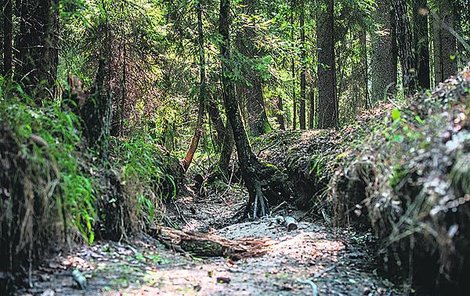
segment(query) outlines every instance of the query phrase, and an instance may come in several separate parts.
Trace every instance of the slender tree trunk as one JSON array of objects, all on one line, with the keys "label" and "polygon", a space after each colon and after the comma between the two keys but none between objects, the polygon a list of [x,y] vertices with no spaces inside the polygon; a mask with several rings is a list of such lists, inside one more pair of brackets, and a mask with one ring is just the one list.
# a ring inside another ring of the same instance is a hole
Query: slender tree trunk
[{"label": "slender tree trunk", "polygon": [[230,162],[232,154],[234,147],[234,139],[232,129],[230,122],[231,121],[227,119],[225,126],[225,128],[222,146],[219,162],[219,168],[222,173],[224,176],[228,176]]},{"label": "slender tree trunk", "polygon": [[[293,124],[292,129],[296,131],[297,123],[297,101],[295,87],[296,89],[296,85],[295,64],[295,54],[293,51],[292,56],[291,64],[292,82],[292,88],[293,110]],[[295,0],[291,0],[291,16],[290,20],[291,30],[291,34],[292,46],[294,46],[295,40],[294,18]]]},{"label": "slender tree trunk", "polygon": [[436,0],[437,12],[436,17],[433,21],[434,52],[434,67],[435,83],[437,84],[443,81],[457,72],[456,55],[457,50],[456,39],[446,27],[447,26],[453,29],[455,22],[454,8],[451,2],[446,0]]},{"label": "slender tree trunk", "polygon": [[282,96],[279,95],[277,101],[278,112],[277,115],[277,121],[281,130],[285,130],[286,129],[285,125],[284,114],[284,109]]},{"label": "slender tree trunk", "polygon": [[[253,67],[249,67],[245,74],[246,79],[248,83],[243,83],[237,86],[237,92],[244,96],[247,108],[248,126],[251,135],[256,136],[262,135],[271,130],[265,108],[262,85],[262,80],[259,73]],[[253,41],[256,37],[256,33],[254,30],[254,24],[248,24],[242,28],[242,33],[237,38],[237,45],[239,52],[249,59],[259,58],[261,54],[257,48]],[[250,16],[256,14],[256,1],[248,0],[244,0],[243,4],[244,13]]]},{"label": "slender tree trunk", "polygon": [[402,69],[403,85],[405,92],[405,96],[413,95],[417,88],[416,70],[415,67],[415,57],[413,49],[413,41],[410,21],[408,17],[407,8],[406,4],[404,0],[393,0],[393,7],[395,11],[398,47],[401,67]]},{"label": "slender tree trunk", "polygon": [[305,8],[304,1],[306,0],[301,0],[300,15],[300,24],[301,58],[301,63],[300,86],[300,104],[299,117],[300,129],[305,130],[306,128],[306,68],[305,61],[306,57],[305,44]]},{"label": "slender tree trunk", "polygon": [[389,95],[393,97],[395,94],[397,79],[396,37],[395,32],[395,19],[390,0],[382,0],[377,2],[377,7],[373,14],[374,23],[375,23],[377,27],[371,35],[372,46],[371,61],[371,104],[382,100]]},{"label": "slender tree trunk", "polygon": [[216,133],[216,137],[215,141],[217,148],[215,148],[221,150],[224,140],[225,135],[225,130],[226,128],[222,119],[219,108],[218,108],[217,104],[212,96],[208,96],[208,102],[207,109],[211,123],[214,128]]},{"label": "slender tree trunk", "polygon": [[310,89],[309,108],[310,106],[309,119],[309,128],[312,129],[315,127],[315,91],[312,84]]},{"label": "slender tree trunk", "polygon": [[243,179],[248,190],[249,194],[249,200],[244,214],[249,214],[253,208],[253,218],[266,215],[268,211],[267,201],[262,191],[259,177],[257,172],[261,165],[251,149],[245,130],[234,91],[234,85],[230,78],[230,72],[232,71],[230,67],[231,56],[230,49],[230,0],[220,0],[219,32],[222,37],[221,49],[222,69],[222,74],[223,96],[228,119],[232,127],[235,144],[237,148],[238,158]]},{"label": "slender tree trunk", "polygon": [[202,0],[198,0],[196,5],[197,15],[198,44],[199,52],[199,69],[200,73],[199,94],[199,100],[198,113],[196,125],[196,129],[194,134],[189,148],[183,161],[183,168],[186,172],[191,164],[198,146],[202,133],[202,128],[204,113],[204,109],[206,98],[206,64],[205,59],[204,36],[203,28],[202,11]]},{"label": "slender tree trunk", "polygon": [[317,30],[318,62],[318,78],[319,100],[319,110],[318,114],[319,118],[319,128],[330,128],[338,126],[338,105],[336,91],[336,73],[334,39],[334,0],[322,0],[321,2],[324,9],[320,12],[318,21]]},{"label": "slender tree trunk", "polygon": [[413,20],[414,30],[415,42],[414,46],[416,55],[416,59],[417,65],[416,65],[418,84],[420,88],[425,89],[430,89],[430,70],[429,53],[428,20],[428,15],[429,11],[427,5],[427,0],[414,0]]},{"label": "slender tree trunk", "polygon": [[12,74],[13,48],[13,18],[12,20],[13,13],[13,9],[12,0],[4,0],[3,3],[3,63],[3,76],[8,77]]},{"label": "slender tree trunk", "polygon": [[364,91],[363,104],[360,106],[367,109],[370,105],[369,86],[369,74],[368,70],[369,66],[368,59],[368,53],[367,46],[368,48],[367,37],[367,32],[364,27],[364,30],[361,32],[359,37],[361,41],[360,40],[361,46],[361,59],[362,69],[363,83]]}]

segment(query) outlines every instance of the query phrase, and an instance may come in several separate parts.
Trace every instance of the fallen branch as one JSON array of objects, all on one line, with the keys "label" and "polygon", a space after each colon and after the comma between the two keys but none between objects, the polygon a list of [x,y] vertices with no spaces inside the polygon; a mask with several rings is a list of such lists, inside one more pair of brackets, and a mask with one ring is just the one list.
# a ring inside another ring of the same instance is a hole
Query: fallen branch
[{"label": "fallen branch", "polygon": [[213,234],[194,232],[187,232],[166,227],[161,227],[154,232],[153,236],[169,248],[181,252],[187,252],[197,256],[212,257],[227,256],[235,260],[239,259],[264,255],[271,244],[270,240],[266,239],[251,239],[249,238],[237,240],[231,240],[221,236]]}]

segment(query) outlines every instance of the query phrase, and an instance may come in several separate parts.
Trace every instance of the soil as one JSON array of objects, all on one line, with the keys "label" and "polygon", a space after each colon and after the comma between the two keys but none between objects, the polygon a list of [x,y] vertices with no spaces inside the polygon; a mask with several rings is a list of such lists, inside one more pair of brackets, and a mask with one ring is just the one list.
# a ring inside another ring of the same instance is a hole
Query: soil
[{"label": "soil", "polygon": [[[244,204],[246,194],[238,185],[234,185],[226,192],[212,193],[205,197],[194,200],[189,193],[175,201],[177,209],[171,221],[181,221],[182,230],[208,232],[220,235],[230,239],[251,238],[262,238],[270,241],[269,248],[264,255],[235,261],[224,257],[199,258],[187,253],[180,253],[168,249],[156,239],[146,235],[120,242],[100,241],[91,246],[81,246],[51,259],[32,273],[31,282],[33,288],[17,291],[17,295],[200,295],[405,295],[405,290],[379,275],[380,267],[376,263],[370,246],[374,243],[372,234],[357,232],[352,229],[335,228],[307,219],[308,215],[285,206],[269,217],[256,221],[233,223],[231,218]],[[279,215],[294,217],[298,222],[298,229],[288,231],[286,226],[278,223]],[[87,280],[86,290],[80,289],[73,279],[72,272],[77,269]]]}]

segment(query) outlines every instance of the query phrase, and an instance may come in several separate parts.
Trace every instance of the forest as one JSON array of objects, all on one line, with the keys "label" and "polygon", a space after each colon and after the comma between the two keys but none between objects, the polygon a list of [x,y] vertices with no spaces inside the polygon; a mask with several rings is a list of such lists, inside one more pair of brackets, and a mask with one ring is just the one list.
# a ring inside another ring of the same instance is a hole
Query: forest
[{"label": "forest", "polygon": [[0,295],[470,295],[470,0],[14,0],[0,0]]}]

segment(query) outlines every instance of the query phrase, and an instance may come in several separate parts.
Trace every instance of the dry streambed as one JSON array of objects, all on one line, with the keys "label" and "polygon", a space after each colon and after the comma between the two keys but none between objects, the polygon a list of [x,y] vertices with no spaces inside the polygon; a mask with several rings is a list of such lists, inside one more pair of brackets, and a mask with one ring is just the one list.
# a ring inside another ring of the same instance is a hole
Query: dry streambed
[{"label": "dry streambed", "polygon": [[[267,218],[258,221],[234,224],[216,231],[212,234],[232,240],[247,239],[262,239],[266,247],[262,255],[235,260],[225,257],[197,258],[188,253],[181,253],[170,250],[153,238],[143,237],[127,243],[101,242],[91,247],[81,247],[73,254],[57,256],[33,273],[32,280],[34,287],[26,291],[20,291],[18,295],[215,295],[403,295],[391,282],[378,276],[372,254],[367,247],[370,243],[371,237],[366,234],[360,234],[347,230],[335,229],[312,223],[300,222],[297,229],[289,231],[274,218]],[[73,269],[79,269],[87,279],[87,290],[78,290],[71,274]]]}]

